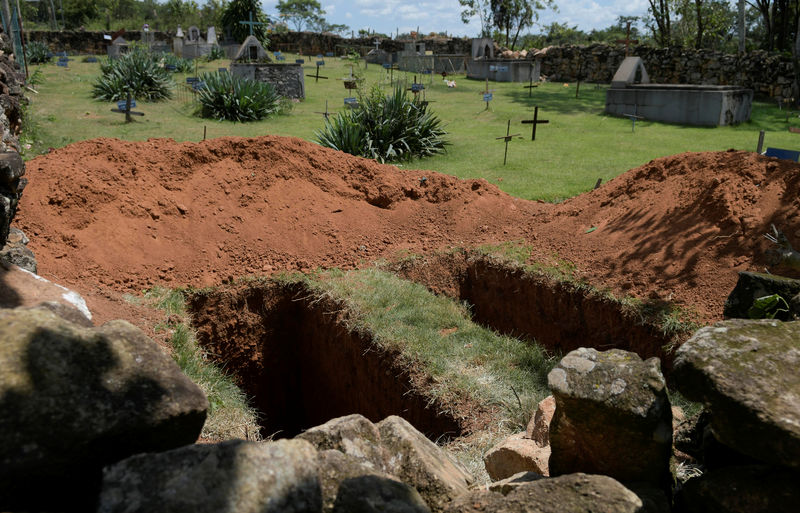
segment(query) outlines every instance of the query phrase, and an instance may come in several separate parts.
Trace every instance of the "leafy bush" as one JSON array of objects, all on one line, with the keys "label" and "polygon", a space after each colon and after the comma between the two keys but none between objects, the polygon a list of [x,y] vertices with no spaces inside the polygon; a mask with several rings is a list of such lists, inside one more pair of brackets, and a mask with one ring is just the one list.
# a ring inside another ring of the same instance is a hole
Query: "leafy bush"
[{"label": "leafy bush", "polygon": [[25,53],[26,61],[30,64],[36,64],[49,62],[51,55],[50,51],[46,43],[39,41],[32,41],[26,44]]},{"label": "leafy bush", "polygon": [[773,294],[760,297],[755,299],[754,303],[748,311],[748,316],[752,319],[773,319],[789,312],[789,306],[786,300],[778,294]]},{"label": "leafy bush", "polygon": [[179,57],[174,54],[170,53],[166,53],[162,55],[161,60],[164,66],[170,65],[175,66],[175,71],[182,73],[191,73],[194,68],[194,64],[192,60]]},{"label": "leafy bush", "polygon": [[427,105],[414,98],[409,98],[404,88],[396,86],[393,93],[385,96],[378,88],[373,88],[369,94],[360,97],[358,107],[341,113],[326,122],[324,129],[315,133],[317,140],[321,145],[359,156],[376,159],[381,162],[408,160],[415,157],[424,157],[444,152],[447,144],[443,137],[447,133],[441,126],[440,119],[427,110]]},{"label": "leafy bush", "polygon": [[146,50],[134,47],[130,52],[115,59],[109,59],[101,64],[101,75],[93,85],[92,97],[105,101],[115,101],[126,98],[128,90],[137,99],[144,101],[160,101],[171,97],[173,83],[170,73],[160,65],[160,59]]},{"label": "leafy bush", "polygon": [[219,45],[215,45],[211,47],[210,53],[206,55],[206,58],[209,62],[217,60],[224,59],[227,57],[225,52]]},{"label": "leafy bush", "polygon": [[200,77],[204,85],[199,91],[198,99],[200,103],[200,116],[206,118],[243,122],[260,120],[270,115],[281,111],[283,107],[281,96],[277,94],[273,85],[225,73],[213,73],[205,73]]}]

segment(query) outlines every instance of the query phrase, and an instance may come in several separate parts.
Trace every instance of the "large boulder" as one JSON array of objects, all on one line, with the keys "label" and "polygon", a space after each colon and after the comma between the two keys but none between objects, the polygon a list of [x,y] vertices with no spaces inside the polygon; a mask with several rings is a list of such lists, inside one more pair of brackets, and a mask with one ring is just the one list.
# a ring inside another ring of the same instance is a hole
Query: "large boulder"
[{"label": "large boulder", "polygon": [[532,440],[541,447],[549,446],[549,430],[555,411],[556,405],[554,396],[550,395],[538,403],[537,408],[533,416],[528,423],[526,430],[526,437]]},{"label": "large boulder", "polygon": [[463,467],[450,458],[448,454],[429,440],[404,419],[396,416],[390,416],[377,424],[381,437],[381,444],[388,453],[387,468],[388,473],[397,477],[404,482],[416,488],[432,511],[439,512],[456,497],[466,492],[473,479]]},{"label": "large boulder", "polygon": [[692,513],[718,512],[735,513],[795,513],[800,503],[800,473],[782,468],[759,465],[726,467],[710,471],[685,483],[681,496],[682,510]]},{"label": "large boulder", "polygon": [[416,489],[408,485],[393,479],[372,475],[365,475],[344,480],[341,484],[333,509],[334,513],[431,513],[429,509]]},{"label": "large boulder", "polygon": [[83,509],[94,502],[103,466],[139,452],[165,450],[195,442],[206,418],[207,401],[202,391],[184,375],[170,357],[138,329],[124,321],[112,321],[96,328],[86,328],[66,321],[47,309],[0,310],[0,481],[0,510],[19,508],[39,509],[56,508],[60,510]]},{"label": "large boulder", "polygon": [[0,154],[0,248],[4,247],[9,233],[11,223],[16,214],[17,206],[23,190],[27,183],[26,179],[21,177],[25,174],[25,166],[20,154],[15,151],[2,151]]},{"label": "large boulder", "polygon": [[[757,298],[770,295],[777,294],[784,298],[793,310],[792,299],[800,293],[800,280],[769,274],[743,271],[739,273],[737,284],[727,299],[724,308],[723,315],[727,318],[737,318],[750,319],[748,312]],[[788,316],[791,313],[798,315],[800,310],[784,314]]]},{"label": "large boulder", "polygon": [[324,424],[311,428],[300,434],[296,438],[307,440],[320,451],[331,450],[337,450],[362,462],[366,467],[375,471],[384,471],[387,454],[384,448],[380,446],[381,438],[378,428],[370,421],[359,413],[333,419]]},{"label": "large boulder", "polygon": [[529,471],[544,475],[549,475],[548,468],[548,460],[551,452],[549,446],[541,447],[535,442],[527,437],[526,433],[522,432],[508,437],[487,452],[483,459],[486,470],[490,478],[494,481],[505,479],[521,472]]},{"label": "large boulder", "polygon": [[518,486],[505,495],[499,493],[483,491],[473,491],[458,498],[444,510],[448,513],[591,513],[640,513],[644,511],[642,502],[638,496],[611,477],[577,473],[553,478],[540,479]]},{"label": "large boulder", "polygon": [[108,467],[104,470],[102,490],[97,511],[101,513],[141,513],[157,511],[163,513],[315,513],[321,511],[321,493],[317,474],[316,451],[308,442],[301,440],[284,440],[258,443],[234,440],[212,445],[193,445],[164,452],[136,455]]},{"label": "large boulder", "polygon": [[703,402],[711,412],[711,428],[715,437],[725,445],[760,461],[800,468],[800,347],[800,322],[784,322],[772,320],[757,320],[753,321],[734,319],[699,329],[676,353],[674,377],[680,391],[689,399]]},{"label": "large boulder", "polygon": [[580,472],[608,475],[624,482],[647,482],[664,487],[670,482],[669,463],[672,443],[671,412],[665,383],[657,357],[643,361],[634,353],[616,349],[603,352],[594,349],[580,348],[567,354],[548,375],[548,382],[556,401],[556,409],[549,431],[551,451],[549,466],[551,476]]}]

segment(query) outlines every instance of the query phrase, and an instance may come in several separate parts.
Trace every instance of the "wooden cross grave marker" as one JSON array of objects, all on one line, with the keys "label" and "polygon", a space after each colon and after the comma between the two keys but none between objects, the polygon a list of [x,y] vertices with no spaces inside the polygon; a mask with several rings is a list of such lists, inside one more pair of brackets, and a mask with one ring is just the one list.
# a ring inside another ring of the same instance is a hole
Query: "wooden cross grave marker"
[{"label": "wooden cross grave marker", "polygon": [[419,93],[424,91],[425,89],[424,85],[421,83],[417,83],[417,77],[415,74],[413,78],[413,83],[412,83],[410,88],[406,89],[412,92],[414,96],[416,100],[419,94]]},{"label": "wooden cross grave marker", "polygon": [[508,144],[514,136],[518,136],[521,134],[510,134],[510,120],[508,120],[507,130],[507,134],[505,136],[494,138],[497,140],[504,140],[505,144],[504,160],[503,165],[506,165]]},{"label": "wooden cross grave marker", "polygon": [[330,114],[328,108],[328,102],[326,99],[325,107],[325,111],[323,112],[316,112],[316,111],[313,113],[322,114],[327,122],[328,118],[329,119]]},{"label": "wooden cross grave marker", "polygon": [[532,120],[522,120],[521,123],[524,124],[532,124],[532,136],[531,140],[535,142],[536,128],[538,124],[548,124],[550,120],[542,120],[538,119],[538,106],[535,106],[534,111],[534,116]]},{"label": "wooden cross grave marker", "polygon": [[254,35],[254,32],[253,27],[257,25],[264,25],[264,23],[262,22],[257,21],[253,21],[253,14],[252,10],[249,14],[249,21],[239,21],[239,24],[246,25],[249,27],[249,35]]},{"label": "wooden cross grave marker", "polygon": [[319,75],[320,66],[321,66],[325,65],[324,60],[319,60],[321,61],[316,61],[316,72],[314,75],[308,74],[305,76],[314,77],[315,79],[315,83],[317,83],[320,78],[324,79],[328,79],[328,77],[323,76]]},{"label": "wooden cross grave marker", "polygon": [[576,78],[577,79],[576,84],[576,89],[575,98],[577,99],[579,95],[579,91],[582,78],[582,71],[583,63],[582,61],[579,65],[579,69]]},{"label": "wooden cross grave marker", "polygon": [[631,22],[627,22],[626,31],[626,38],[623,40],[616,40],[616,43],[620,44],[625,43],[625,56],[628,57],[629,55],[629,44],[632,43],[637,44],[640,42],[637,40],[630,40],[630,34]]},{"label": "wooden cross grave marker", "polygon": [[134,107],[136,107],[136,102],[132,97],[130,92],[128,92],[126,100],[121,100],[117,102],[117,108],[112,108],[111,111],[118,113],[124,113],[126,118],[126,123],[132,122],[132,115],[140,116],[144,116],[144,113],[140,112],[135,112],[131,110]]},{"label": "wooden cross grave marker", "polygon": [[529,85],[522,87],[528,89],[529,97],[530,99],[532,96],[532,92],[533,88],[535,88],[539,86],[539,82],[538,82],[534,84],[532,79],[533,77],[533,68],[531,67],[529,79]]},{"label": "wooden cross grave marker", "polygon": [[629,114],[623,113],[623,116],[628,117],[632,122],[632,133],[636,132],[635,131],[635,129],[636,119],[641,120],[646,119],[642,116],[637,115],[638,107],[639,106],[635,106],[634,112],[633,114]]},{"label": "wooden cross grave marker", "polygon": [[494,90],[490,90],[488,87],[488,78],[486,78],[484,91],[479,92],[483,95],[483,100],[486,104],[486,106],[485,111],[490,109],[489,108],[489,103],[493,98],[493,94]]}]

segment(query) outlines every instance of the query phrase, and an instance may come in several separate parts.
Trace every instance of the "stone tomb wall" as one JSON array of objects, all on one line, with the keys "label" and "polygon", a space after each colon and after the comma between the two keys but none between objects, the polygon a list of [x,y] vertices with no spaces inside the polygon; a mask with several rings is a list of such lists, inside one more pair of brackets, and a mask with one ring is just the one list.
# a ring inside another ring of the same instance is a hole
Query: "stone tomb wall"
[{"label": "stone tomb wall", "polygon": [[285,97],[295,99],[305,99],[305,90],[303,69],[300,64],[292,63],[231,63],[230,68],[231,75],[245,77],[262,82],[266,82],[273,85],[278,93]]}]

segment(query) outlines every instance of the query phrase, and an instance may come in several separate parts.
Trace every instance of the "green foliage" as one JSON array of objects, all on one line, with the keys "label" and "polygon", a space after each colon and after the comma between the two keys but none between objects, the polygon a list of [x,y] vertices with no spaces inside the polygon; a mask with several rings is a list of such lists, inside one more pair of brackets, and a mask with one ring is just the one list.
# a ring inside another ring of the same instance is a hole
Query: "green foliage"
[{"label": "green foliage", "polygon": [[206,85],[199,91],[200,113],[201,117],[241,122],[256,121],[281,111],[283,107],[280,97],[271,84],[235,76],[231,74],[214,72],[201,75],[201,79]]},{"label": "green foliage", "polygon": [[161,60],[164,66],[171,65],[175,66],[175,71],[181,73],[191,73],[194,69],[194,65],[193,60],[179,57],[172,53],[166,53],[162,55]]},{"label": "green foliage", "polygon": [[317,0],[279,0],[276,7],[280,14],[283,18],[293,23],[297,32],[301,31],[306,24],[318,24],[323,20],[322,16],[325,12]]},{"label": "green foliage", "polygon": [[381,162],[407,160],[429,156],[444,152],[447,143],[444,138],[446,132],[441,126],[440,119],[427,110],[427,106],[414,98],[410,98],[402,86],[396,86],[393,93],[386,95],[378,88],[373,88],[369,94],[360,96],[358,107],[338,114],[326,122],[324,129],[315,133],[317,140],[321,145],[359,156],[376,159]]},{"label": "green foliage", "polygon": [[225,51],[218,45],[211,46],[210,52],[205,57],[207,61],[211,62],[217,60],[225,59],[226,57]]},{"label": "green foliage", "polygon": [[114,101],[125,99],[129,91],[136,100],[147,101],[159,101],[171,98],[173,82],[170,73],[161,66],[160,59],[144,49],[134,46],[130,52],[116,59],[109,59],[101,64],[101,76],[93,83],[92,96],[96,99],[103,101]]},{"label": "green foliage", "polygon": [[46,43],[39,41],[31,41],[26,45],[25,52],[26,61],[30,64],[38,64],[48,62],[51,60],[50,51]]},{"label": "green foliage", "polygon": [[260,2],[256,0],[232,0],[224,10],[221,17],[221,22],[223,27],[229,30],[235,40],[242,42],[250,35],[250,26],[241,24],[240,21],[248,21],[252,15],[253,21],[257,21],[263,23],[260,25],[252,25],[253,34],[266,49],[269,44],[266,26],[271,20],[261,11]]},{"label": "green foliage", "polygon": [[751,307],[748,311],[749,318],[754,319],[772,319],[781,314],[789,312],[789,306],[786,300],[778,294],[763,296],[756,299]]}]

